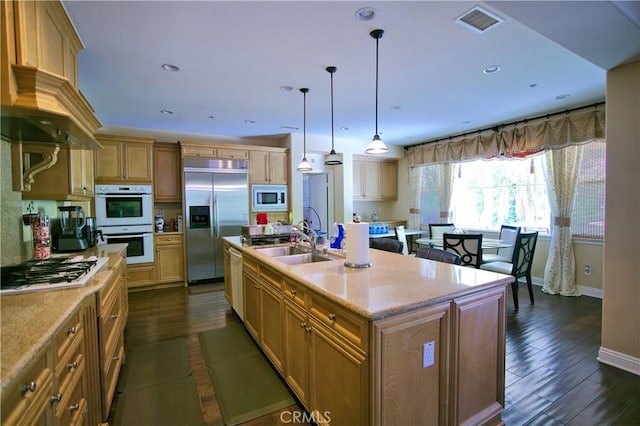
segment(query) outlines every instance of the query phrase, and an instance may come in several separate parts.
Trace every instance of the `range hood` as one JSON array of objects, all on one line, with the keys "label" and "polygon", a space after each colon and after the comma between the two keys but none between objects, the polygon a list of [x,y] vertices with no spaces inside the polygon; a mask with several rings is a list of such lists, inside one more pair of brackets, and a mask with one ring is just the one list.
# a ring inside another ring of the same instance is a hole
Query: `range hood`
[{"label": "range hood", "polygon": [[56,143],[68,145],[79,148],[94,149],[102,148],[93,136],[97,128],[102,127],[93,110],[82,94],[64,78],[37,68],[13,65],[13,69],[17,91],[17,95],[9,101],[3,95],[3,102],[0,109],[1,113],[1,133],[3,137],[13,142],[33,142]]}]

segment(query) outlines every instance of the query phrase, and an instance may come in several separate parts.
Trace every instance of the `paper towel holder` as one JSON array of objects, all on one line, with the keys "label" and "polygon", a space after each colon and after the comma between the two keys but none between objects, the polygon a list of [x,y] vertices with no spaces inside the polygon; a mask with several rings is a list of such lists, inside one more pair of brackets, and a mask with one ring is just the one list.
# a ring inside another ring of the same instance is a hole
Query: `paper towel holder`
[{"label": "paper towel holder", "polygon": [[352,268],[367,268],[372,266],[372,262],[362,263],[364,264],[358,264],[350,262],[346,262],[345,261],[344,266]]}]

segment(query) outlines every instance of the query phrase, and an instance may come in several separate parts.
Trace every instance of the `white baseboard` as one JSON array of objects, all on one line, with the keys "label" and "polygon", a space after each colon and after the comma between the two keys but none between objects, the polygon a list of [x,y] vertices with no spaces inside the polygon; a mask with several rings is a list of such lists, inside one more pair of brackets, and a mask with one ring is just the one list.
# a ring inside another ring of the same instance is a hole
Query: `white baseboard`
[{"label": "white baseboard", "polygon": [[[602,299],[602,289],[583,286],[578,285],[577,288],[581,295]],[[539,277],[532,277],[532,281],[533,285],[536,285],[541,287],[545,284],[543,278]]]},{"label": "white baseboard", "polygon": [[636,375],[640,376],[640,358],[633,357],[626,354],[602,347],[600,347],[597,358],[597,360],[605,364],[627,371]]}]

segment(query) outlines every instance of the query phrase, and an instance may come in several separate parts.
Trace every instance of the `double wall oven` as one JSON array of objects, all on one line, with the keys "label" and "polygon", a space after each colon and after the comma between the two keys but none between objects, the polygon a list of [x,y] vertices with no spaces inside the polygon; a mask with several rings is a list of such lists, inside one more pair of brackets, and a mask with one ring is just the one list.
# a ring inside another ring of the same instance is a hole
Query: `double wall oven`
[{"label": "double wall oven", "polygon": [[98,229],[102,234],[104,240],[99,240],[98,244],[121,243],[127,243],[127,264],[154,262],[153,235],[153,216],[152,189],[151,185],[95,185],[96,218]]}]

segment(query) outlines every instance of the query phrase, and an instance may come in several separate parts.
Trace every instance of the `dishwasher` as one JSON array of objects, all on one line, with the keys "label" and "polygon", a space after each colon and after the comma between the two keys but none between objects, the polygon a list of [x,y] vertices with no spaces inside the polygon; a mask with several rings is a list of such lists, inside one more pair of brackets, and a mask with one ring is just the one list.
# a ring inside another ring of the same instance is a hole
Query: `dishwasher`
[{"label": "dishwasher", "polygon": [[231,246],[229,250],[230,257],[231,277],[232,307],[241,319],[243,320],[243,293],[244,295],[243,287],[242,264],[242,253]]}]

